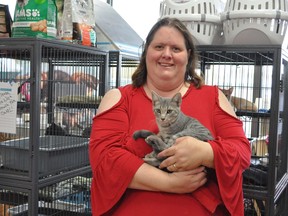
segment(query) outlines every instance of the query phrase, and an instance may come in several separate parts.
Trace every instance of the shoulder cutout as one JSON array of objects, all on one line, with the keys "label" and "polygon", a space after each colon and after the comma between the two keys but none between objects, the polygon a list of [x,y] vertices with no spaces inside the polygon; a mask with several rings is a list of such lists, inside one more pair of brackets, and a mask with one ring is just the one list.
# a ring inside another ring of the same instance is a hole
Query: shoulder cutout
[{"label": "shoulder cutout", "polygon": [[121,93],[119,89],[112,89],[105,93],[105,94],[97,110],[97,115],[109,109],[115,105],[121,98]]},{"label": "shoulder cutout", "polygon": [[220,107],[229,114],[235,117],[237,117],[233,109],[233,108],[227,98],[221,90],[218,90],[218,98]]}]

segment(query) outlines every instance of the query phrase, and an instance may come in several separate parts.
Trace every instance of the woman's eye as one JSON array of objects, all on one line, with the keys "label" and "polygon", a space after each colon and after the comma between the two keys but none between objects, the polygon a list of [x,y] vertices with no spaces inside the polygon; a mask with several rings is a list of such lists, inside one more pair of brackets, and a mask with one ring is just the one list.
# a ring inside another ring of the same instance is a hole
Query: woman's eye
[{"label": "woman's eye", "polygon": [[164,49],[163,48],[163,46],[162,45],[158,45],[154,47],[158,50]]},{"label": "woman's eye", "polygon": [[173,49],[174,52],[179,52],[181,50],[179,48],[175,47]]}]

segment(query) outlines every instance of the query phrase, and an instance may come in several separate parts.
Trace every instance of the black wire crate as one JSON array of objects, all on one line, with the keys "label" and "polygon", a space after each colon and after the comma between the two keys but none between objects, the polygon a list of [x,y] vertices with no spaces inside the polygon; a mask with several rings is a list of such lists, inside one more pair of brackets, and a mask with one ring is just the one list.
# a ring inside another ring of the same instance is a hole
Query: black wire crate
[{"label": "black wire crate", "polygon": [[[37,211],[38,215],[66,215],[68,216],[73,215],[77,215],[82,216],[91,215],[90,194],[91,176],[90,172],[85,174],[79,175],[54,183],[39,188],[38,193]],[[28,213],[30,207],[29,204],[29,190],[26,189],[22,190],[15,188],[3,187],[0,191],[0,215],[11,216],[21,216],[32,215]]]},{"label": "black wire crate", "polygon": [[231,104],[238,118],[242,121],[245,134],[250,141],[252,155],[251,160],[250,167],[243,172],[243,180],[245,211],[245,215],[285,215],[287,199],[287,186],[288,182],[287,163],[288,138],[285,132],[288,128],[287,120],[288,106],[288,80],[287,52],[281,46],[275,45],[264,46],[264,45],[247,46],[243,45],[228,45],[226,46],[198,46],[197,49],[200,57],[199,72],[204,74],[206,84],[218,86],[225,95]]},{"label": "black wire crate", "polygon": [[[43,187],[47,195],[55,193],[52,189],[57,186],[59,192],[59,182],[69,182],[73,179],[81,179],[81,184],[90,184],[90,178],[83,178],[87,173],[91,173],[88,154],[88,147],[92,121],[100,101],[108,87],[107,72],[109,56],[108,52],[99,50],[93,47],[86,47],[55,40],[31,38],[20,39],[10,38],[8,39],[0,39],[0,82],[17,84],[16,134],[0,133],[0,189],[3,193],[3,204],[5,208],[9,207],[10,215],[35,215],[39,214],[50,215],[68,215],[89,214],[88,205],[90,197],[87,193],[90,189],[79,189],[79,182],[71,186],[71,190],[65,185],[66,193],[50,199],[43,197]],[[14,200],[6,201],[13,191]],[[25,197],[25,201],[19,197]]]}]

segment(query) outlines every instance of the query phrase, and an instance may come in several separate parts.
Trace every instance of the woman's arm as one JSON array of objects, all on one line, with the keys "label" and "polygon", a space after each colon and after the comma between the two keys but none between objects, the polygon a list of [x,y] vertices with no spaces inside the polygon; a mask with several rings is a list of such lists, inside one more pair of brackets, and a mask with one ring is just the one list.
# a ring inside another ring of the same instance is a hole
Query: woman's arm
[{"label": "woman's arm", "polygon": [[101,102],[97,110],[97,115],[109,109],[115,105],[120,99],[121,98],[121,94],[119,90],[117,89],[111,89],[111,90],[107,92],[101,101]]},{"label": "woman's arm", "polygon": [[206,175],[205,168],[202,166],[190,171],[177,172],[171,173],[166,172],[145,163],[137,170],[129,186],[129,188],[145,190],[154,191],[158,191],[176,193],[187,193],[192,192],[206,183],[207,179],[206,180]]}]

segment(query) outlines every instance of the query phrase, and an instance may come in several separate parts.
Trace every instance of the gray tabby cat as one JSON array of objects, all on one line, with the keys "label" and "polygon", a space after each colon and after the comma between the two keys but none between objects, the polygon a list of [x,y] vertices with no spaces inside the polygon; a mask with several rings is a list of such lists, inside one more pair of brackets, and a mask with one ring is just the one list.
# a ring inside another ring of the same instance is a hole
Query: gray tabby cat
[{"label": "gray tabby cat", "polygon": [[154,166],[158,166],[164,158],[161,159],[157,158],[157,154],[163,150],[173,145],[176,139],[180,137],[187,136],[191,136],[203,141],[214,140],[209,130],[200,123],[197,119],[190,117],[186,115],[181,111],[180,107],[182,100],[181,93],[178,93],[171,98],[162,97],[153,92],[152,93],[153,112],[156,118],[156,122],[159,129],[159,133],[155,134],[148,130],[139,130],[134,132],[133,137],[135,140],[139,138],[144,138],[147,144],[148,144],[152,147],[153,151],[145,156],[144,161]]}]

